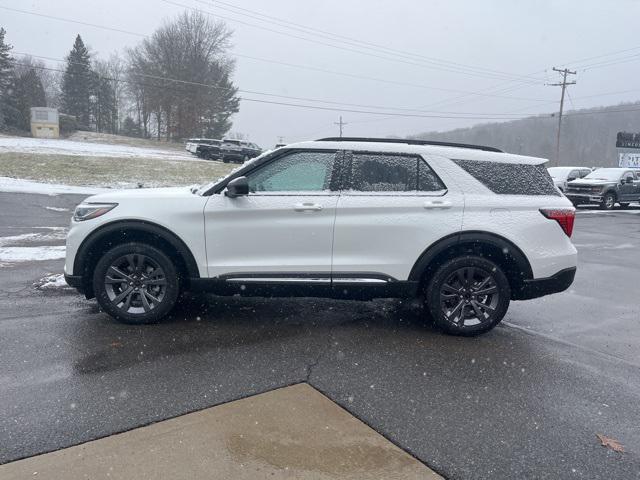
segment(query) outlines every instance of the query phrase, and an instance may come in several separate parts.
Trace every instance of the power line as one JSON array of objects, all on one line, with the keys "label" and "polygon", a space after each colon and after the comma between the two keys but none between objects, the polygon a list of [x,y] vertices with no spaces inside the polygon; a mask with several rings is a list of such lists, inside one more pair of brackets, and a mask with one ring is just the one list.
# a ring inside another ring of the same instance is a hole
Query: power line
[{"label": "power line", "polygon": [[[337,71],[323,69],[306,65],[302,65],[257,57],[234,52],[235,56],[268,63],[338,75],[354,78],[369,80],[384,83],[440,91],[455,93],[472,96],[474,95],[528,101],[536,101],[543,102],[546,100],[518,97],[513,97],[480,92],[474,92],[422,85],[406,82],[402,82]],[[19,13],[41,17],[53,20],[93,27],[99,29],[132,35],[141,38],[150,38],[149,35],[113,27],[80,21],[72,19],[49,15],[7,7],[0,5],[0,9],[3,9]]]},{"label": "power line", "polygon": [[[162,2],[214,17],[218,17],[222,19],[285,36],[337,49],[394,62],[427,68],[440,70],[448,72],[493,79],[501,79],[505,81],[506,77],[492,74],[483,74],[466,72],[449,68],[440,67],[419,63],[404,60],[400,58],[380,55],[374,53],[358,50],[313,39],[296,35],[260,25],[253,24],[245,21],[214,13],[171,0],[160,0]],[[534,85],[539,82],[532,80],[527,80]],[[201,3],[201,0],[195,0]]]},{"label": "power line", "polygon": [[[380,112],[347,108],[325,107],[316,105],[300,104],[293,103],[272,101],[245,97],[237,97],[243,101],[293,107],[316,110],[367,114],[374,115],[381,115],[400,116],[418,118],[437,118],[460,119],[491,120],[516,119],[521,117],[501,117],[479,116],[485,114],[475,114],[467,116],[436,115],[384,112]],[[33,68],[64,73],[65,70],[48,67],[32,65],[24,63],[14,62],[17,64]],[[135,85],[139,83],[126,80],[96,75],[96,78]],[[167,89],[177,91],[177,89],[165,86],[161,86],[150,84],[142,84],[142,85],[160,89]],[[217,86],[202,84],[211,88],[222,88]],[[170,81],[172,79],[165,79]]]},{"label": "power line", "polygon": [[[200,87],[229,91],[236,91],[249,94],[282,98],[292,100],[309,101],[317,103],[322,103],[334,105],[339,105],[352,107],[413,112],[458,115],[478,115],[501,116],[506,115],[502,113],[493,113],[481,114],[473,112],[452,112],[434,111],[410,108],[349,103],[305,97],[290,96],[265,92],[251,90],[223,87],[216,85],[161,76],[135,72],[131,72],[132,75],[149,79],[166,81]],[[24,52],[15,52],[16,54],[30,56],[36,58],[72,63],[78,63],[63,59],[52,57],[37,55]],[[114,79],[104,78],[108,80],[118,80]]]},{"label": "power line", "polygon": [[[414,59],[418,59],[439,65],[451,68],[461,68],[471,71],[490,73],[496,75],[508,76],[515,78],[525,78],[529,79],[530,76],[514,74],[507,72],[469,65],[465,64],[391,48],[386,46],[330,32],[298,23],[237,6],[223,1],[216,0],[207,2],[200,0],[195,0],[196,2],[239,15],[244,16],[273,24],[274,22],[280,26],[305,33],[318,36],[332,40],[337,39],[350,45],[377,51],[382,51],[407,58]],[[227,8],[220,5],[225,5]]]}]

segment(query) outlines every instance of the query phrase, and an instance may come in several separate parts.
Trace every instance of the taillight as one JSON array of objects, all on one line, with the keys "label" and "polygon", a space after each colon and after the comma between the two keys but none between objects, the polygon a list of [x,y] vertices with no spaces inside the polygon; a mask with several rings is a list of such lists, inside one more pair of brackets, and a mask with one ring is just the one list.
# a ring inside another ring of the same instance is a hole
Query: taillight
[{"label": "taillight", "polygon": [[574,223],[575,217],[575,209],[571,208],[552,208],[550,209],[540,209],[540,211],[546,218],[557,221],[560,226],[567,236],[571,237],[573,230]]}]

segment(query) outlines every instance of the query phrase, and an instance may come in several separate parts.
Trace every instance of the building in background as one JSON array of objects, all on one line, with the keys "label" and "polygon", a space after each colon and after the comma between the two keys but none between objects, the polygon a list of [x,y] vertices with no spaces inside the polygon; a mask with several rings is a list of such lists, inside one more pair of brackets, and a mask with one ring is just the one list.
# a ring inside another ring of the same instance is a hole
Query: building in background
[{"label": "building in background", "polygon": [[636,134],[625,132],[618,132],[617,136],[616,145],[618,156],[618,166],[627,168],[629,167],[640,168],[640,133]]},{"label": "building in background", "polygon": [[33,107],[31,110],[31,132],[33,137],[38,138],[59,138],[59,117],[57,109],[44,107]]}]

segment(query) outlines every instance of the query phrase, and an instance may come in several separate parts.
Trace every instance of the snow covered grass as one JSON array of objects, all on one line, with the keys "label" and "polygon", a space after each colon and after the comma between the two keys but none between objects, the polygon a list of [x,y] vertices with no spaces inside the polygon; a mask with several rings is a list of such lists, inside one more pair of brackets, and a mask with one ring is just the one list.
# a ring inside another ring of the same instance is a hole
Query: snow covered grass
[{"label": "snow covered grass", "polygon": [[54,154],[61,155],[114,157],[123,158],[158,158],[188,161],[201,161],[182,148],[181,149],[158,143],[152,148],[135,146],[136,139],[130,139],[132,144],[101,143],[102,137],[97,140],[91,136],[91,141],[80,141],[65,139],[45,139],[22,137],[0,137],[0,154],[9,152],[20,153]]},{"label": "snow covered grass", "polygon": [[[116,157],[49,154],[33,153],[12,153],[0,153],[0,177],[10,177],[59,185],[119,188],[135,188],[140,184],[145,187],[176,186],[207,183],[226,174],[232,167],[221,162],[173,160],[160,158],[140,157]],[[81,192],[57,191],[53,193],[94,193],[85,189]]]},{"label": "snow covered grass", "polygon": [[[51,195],[66,194],[82,194],[91,195],[104,192],[110,190],[106,188],[79,186],[71,186],[67,185],[36,182],[29,180],[5,177],[0,177],[0,192],[30,193]],[[44,207],[47,209],[58,211],[68,211],[67,209],[63,209],[56,207]]]}]

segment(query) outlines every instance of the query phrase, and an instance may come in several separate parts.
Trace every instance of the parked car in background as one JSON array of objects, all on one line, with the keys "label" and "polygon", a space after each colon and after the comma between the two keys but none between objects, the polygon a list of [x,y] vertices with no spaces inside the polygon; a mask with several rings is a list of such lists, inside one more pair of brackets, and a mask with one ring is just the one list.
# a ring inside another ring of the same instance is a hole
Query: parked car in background
[{"label": "parked car in background", "polygon": [[105,311],[120,321],[137,324],[156,322],[171,312],[182,290],[203,290],[222,295],[261,296],[312,296],[357,299],[396,297],[421,299],[425,308],[423,315],[453,335],[477,335],[493,328],[503,319],[511,300],[526,300],[566,290],[574,280],[578,255],[570,239],[576,210],[554,186],[544,165],[545,159],[508,154],[489,147],[410,140],[331,138],[294,144],[257,157],[224,178],[198,188],[141,189],[113,191],[88,198],[76,208],[66,241],[65,281],[96,300]]},{"label": "parked car in background", "polygon": [[258,156],[262,153],[262,149],[254,143],[244,141],[246,142],[241,142],[242,151],[243,155],[243,161],[246,161],[250,159],[254,158]]},{"label": "parked car in background", "polygon": [[628,207],[630,203],[640,201],[640,169],[618,168],[599,168],[582,178],[568,182],[564,193],[574,205],[585,204],[597,204],[603,209],[611,210],[618,202],[622,208]]},{"label": "parked car in background", "polygon": [[195,153],[199,158],[211,160],[216,160],[220,159],[222,155],[221,150],[222,144],[222,140],[208,139],[203,141],[197,145]]},{"label": "parked car in background", "polygon": [[556,187],[558,187],[560,191],[564,192],[568,182],[584,177],[592,172],[591,168],[585,167],[579,167],[563,166],[561,167],[552,167],[547,169]]},{"label": "parked car in background", "polygon": [[[201,158],[206,158],[205,153],[208,149],[213,154],[217,148],[219,148],[221,141],[216,139],[196,138],[188,139],[185,145],[185,149],[191,153]],[[214,147],[210,149],[205,148],[208,146]]]},{"label": "parked car in background", "polygon": [[238,163],[242,163],[244,160],[244,156],[242,144],[243,143],[241,140],[231,139],[226,138],[222,140],[221,150],[221,154],[223,162],[226,163],[233,162]]}]

